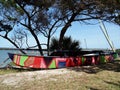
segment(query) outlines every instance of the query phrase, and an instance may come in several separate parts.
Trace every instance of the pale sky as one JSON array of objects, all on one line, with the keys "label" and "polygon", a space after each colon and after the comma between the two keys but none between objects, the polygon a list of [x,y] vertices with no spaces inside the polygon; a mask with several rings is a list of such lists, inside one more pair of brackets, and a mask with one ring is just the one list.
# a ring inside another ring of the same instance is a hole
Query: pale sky
[{"label": "pale sky", "polygon": [[[71,27],[68,30],[65,35],[70,36],[74,37],[73,38],[73,39],[78,40],[81,42],[81,47],[84,48],[101,48],[110,49],[110,47],[106,39],[99,26],[99,24],[91,25],[86,25],[82,23],[83,24],[77,23],[73,23]],[[120,48],[120,26],[113,24],[109,23],[105,23],[105,25],[107,29],[107,31],[112,42],[113,42],[114,46],[116,49]],[[11,44],[2,38],[0,36],[0,47],[14,47]],[[34,41],[32,37],[29,37],[29,44],[34,45],[35,42]],[[43,42],[44,44],[45,38],[41,37],[43,38],[40,37],[41,42]],[[56,38],[59,34],[59,32],[58,30],[54,36],[56,36]]]},{"label": "pale sky", "polygon": [[[69,33],[67,34],[73,36],[75,39],[80,40],[81,44],[82,49],[83,48],[87,48],[85,47],[90,48],[110,48],[110,47],[106,39],[99,26],[101,24],[91,25],[85,25],[77,23],[74,23],[76,24],[72,27],[68,29],[70,30],[66,33]],[[120,26],[110,23],[105,23],[105,25],[107,29],[107,31],[111,40],[113,43],[115,48],[120,48]]]}]

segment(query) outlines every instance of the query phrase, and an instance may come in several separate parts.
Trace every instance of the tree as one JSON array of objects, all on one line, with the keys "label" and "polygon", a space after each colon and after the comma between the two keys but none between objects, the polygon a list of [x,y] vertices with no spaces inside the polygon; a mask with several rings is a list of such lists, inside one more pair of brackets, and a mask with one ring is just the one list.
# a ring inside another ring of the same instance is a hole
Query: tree
[{"label": "tree", "polygon": [[[29,31],[30,33],[34,38],[36,42],[36,44],[35,46],[38,47],[39,50],[41,55],[43,55],[41,44],[39,39],[38,38],[40,34],[44,35],[47,39],[47,45],[46,43],[47,47],[49,53],[49,44],[51,36],[54,34],[58,27],[59,28],[62,24],[61,25],[62,21],[62,20],[59,16],[59,10],[54,7],[51,8],[52,4],[54,4],[54,0],[50,1],[52,0],[47,0],[40,2],[42,3],[38,2],[41,0],[36,0],[34,3],[33,0],[12,0],[6,1],[2,0],[1,3],[2,3],[1,5],[7,9],[2,8],[3,11],[8,13],[8,11],[16,13],[18,15],[12,15],[12,17],[10,13],[6,15],[5,13],[4,15],[2,16],[7,18],[7,20],[4,20],[7,22],[8,20],[16,25],[21,27],[21,24],[23,29],[23,26],[25,30],[21,32],[27,33],[25,32]],[[15,40],[17,40],[22,43],[23,35],[22,34],[22,38],[17,39],[15,38],[14,40],[16,44],[16,45],[21,46],[20,43],[17,43],[19,42]],[[27,48],[33,47],[34,47],[34,46],[30,46]],[[14,27],[15,26],[11,27],[14,28]],[[50,11],[49,9],[50,7]],[[25,35],[27,34],[23,34]],[[27,39],[26,41],[28,41]],[[16,34],[16,31],[15,32]],[[25,37],[27,36],[24,36]]]},{"label": "tree", "polygon": [[[0,20],[0,32],[2,32],[2,34],[0,34],[1,37],[8,40],[10,42],[17,48],[19,48],[19,46],[14,42],[18,40],[15,40],[15,41],[9,38],[8,35],[10,31],[11,33],[12,27],[10,25],[6,24],[3,24]],[[20,51],[25,54],[25,52],[21,50]],[[18,38],[13,38],[16,39]],[[20,44],[19,42],[18,44]],[[18,35],[18,37],[19,37],[19,36]],[[21,37],[21,36],[20,35],[20,37]],[[21,38],[21,40],[22,40],[22,39]]]},{"label": "tree", "polygon": [[[47,4],[52,2],[45,3],[48,1],[42,2],[43,3],[39,5],[39,8],[38,6],[36,7],[35,5],[33,6],[31,1],[33,0],[27,1],[29,0],[11,0],[7,1],[1,0],[3,1],[0,1],[2,8],[1,8],[4,13],[5,14],[0,13],[3,15],[0,15],[4,17],[7,19],[3,21],[7,23],[7,21],[12,22],[11,27],[14,28],[13,24],[21,25],[23,26],[25,30],[21,32],[26,32],[26,30],[28,31],[29,31],[32,36],[33,36],[35,40],[37,45],[34,46],[37,46],[39,50],[41,55],[43,55],[41,44],[39,38],[38,40],[38,35],[39,33],[43,33],[45,35],[44,33],[48,32],[44,30],[47,26],[48,28],[48,25],[49,21],[47,16],[45,16],[46,12],[47,12],[47,8],[50,6]],[[20,46],[19,48],[21,47],[20,42],[19,44],[16,40],[19,40],[21,43],[22,45],[22,39],[27,35],[25,34],[24,33],[25,36],[22,35],[21,39],[20,37],[13,36],[15,37],[14,42],[15,40],[14,44],[15,45],[16,43],[17,47]],[[51,31],[50,31],[48,36],[50,37]],[[15,13],[13,14],[11,16],[11,13]],[[13,30],[12,28],[11,32]],[[5,32],[7,31],[5,30],[4,30]],[[16,14],[18,15],[13,15]],[[9,12],[10,10],[10,14]],[[17,31],[16,33],[18,33]],[[19,33],[21,33],[20,31]]]},{"label": "tree", "polygon": [[[39,35],[44,35],[47,39],[47,47],[49,53],[49,46],[50,40],[52,36],[55,32],[57,30],[61,30],[59,40],[59,49],[62,49],[62,45],[64,36],[69,27],[73,25],[71,24],[74,22],[89,22],[89,20],[100,19],[107,21],[114,22],[118,21],[120,19],[115,19],[119,17],[120,9],[120,5],[119,7],[120,1],[118,0],[34,0],[1,0],[0,3],[1,6],[0,11],[1,19],[0,21],[6,25],[10,25],[12,28],[9,33],[13,31],[15,26],[18,25],[19,27],[23,26],[21,27],[25,30],[21,31],[24,32],[31,34],[34,38],[36,42],[36,45],[39,50],[42,56],[43,54],[41,44],[41,42],[39,38]],[[22,44],[24,42],[21,40],[26,38],[26,36],[25,36],[20,38],[19,39]],[[18,47],[19,49],[21,45],[19,45],[15,42]],[[5,29],[4,32],[6,32],[8,33]],[[27,47],[30,48],[31,46]],[[10,36],[9,39],[11,39]]]},{"label": "tree", "polygon": [[[74,50],[72,51],[77,50],[81,49],[80,48],[80,44],[79,41],[75,40],[74,41],[71,37],[67,37],[67,36],[63,38],[62,49],[63,50]],[[53,37],[50,44],[50,49],[53,50],[59,50],[59,39],[54,37]]]},{"label": "tree", "polygon": [[[4,1],[6,0],[1,0],[0,3],[0,11],[1,9],[0,13],[0,17],[1,15],[0,20],[0,30],[1,28],[0,32],[0,36],[5,39],[6,39],[15,46],[15,47],[19,49],[21,46],[19,41],[23,39],[23,38],[18,39],[18,36],[13,39],[14,38],[10,35],[12,31],[14,34],[15,35],[17,34],[15,33],[14,32],[15,29],[13,28],[17,26],[16,24],[18,24],[17,21],[21,19],[20,18],[22,17],[23,13],[21,9],[22,8],[17,7],[17,6],[14,1],[15,0]],[[25,54],[25,52],[20,49],[21,52]],[[20,37],[21,37],[20,33],[19,36]],[[21,17],[19,16],[21,15]]]},{"label": "tree", "polygon": [[55,52],[54,52],[50,55],[55,55],[64,56],[64,53],[68,55],[69,56],[77,56],[79,51],[81,50],[80,46],[80,42],[76,40],[73,40],[70,35],[68,38],[67,36],[63,38],[62,49],[64,51],[59,50],[59,39],[54,37],[51,39],[50,48],[52,51],[57,51]]},{"label": "tree", "polygon": [[59,42],[60,48],[62,45],[63,38],[67,30],[72,24],[72,22],[78,21],[83,22],[81,21],[86,21],[94,19],[101,19],[106,21],[110,21],[114,22],[112,21],[116,16],[116,14],[120,13],[120,1],[118,0],[60,0],[60,4],[59,7],[61,11],[62,15],[66,16],[65,20],[65,24],[63,28],[61,30]]}]

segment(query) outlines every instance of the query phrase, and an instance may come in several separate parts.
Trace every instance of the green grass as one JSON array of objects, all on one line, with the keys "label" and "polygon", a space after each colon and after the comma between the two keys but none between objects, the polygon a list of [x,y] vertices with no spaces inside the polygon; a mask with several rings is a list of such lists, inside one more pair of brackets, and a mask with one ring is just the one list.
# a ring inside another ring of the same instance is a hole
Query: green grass
[{"label": "green grass", "polygon": [[16,73],[20,71],[12,69],[0,69],[0,75],[8,74],[12,73]]},{"label": "green grass", "polygon": [[[0,85],[0,89],[3,90],[120,90],[120,60],[117,60],[113,63],[101,64],[101,65],[86,67],[83,66],[81,67],[68,68],[69,72],[69,73],[58,75],[52,75],[49,77],[48,77],[41,79],[36,79],[35,76],[33,81],[31,81],[27,82],[27,81],[20,83],[19,86],[12,86],[1,84]],[[8,72],[7,70],[6,72]],[[12,72],[11,70],[10,72]]]},{"label": "green grass", "polygon": [[20,68],[22,69],[16,68],[17,69],[13,68],[2,68],[4,69],[0,69],[0,75],[2,75],[14,73],[25,72],[30,71],[26,69],[24,69]]}]

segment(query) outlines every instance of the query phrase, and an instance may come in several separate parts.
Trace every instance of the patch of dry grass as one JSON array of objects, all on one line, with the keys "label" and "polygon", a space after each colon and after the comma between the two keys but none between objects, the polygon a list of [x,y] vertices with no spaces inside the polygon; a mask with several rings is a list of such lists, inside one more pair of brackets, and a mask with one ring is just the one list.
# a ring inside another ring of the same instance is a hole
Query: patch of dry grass
[{"label": "patch of dry grass", "polygon": [[28,71],[30,70],[22,69],[17,68],[19,69],[15,68],[17,69],[11,68],[4,68],[0,69],[0,75],[10,74],[12,73],[16,73]]}]

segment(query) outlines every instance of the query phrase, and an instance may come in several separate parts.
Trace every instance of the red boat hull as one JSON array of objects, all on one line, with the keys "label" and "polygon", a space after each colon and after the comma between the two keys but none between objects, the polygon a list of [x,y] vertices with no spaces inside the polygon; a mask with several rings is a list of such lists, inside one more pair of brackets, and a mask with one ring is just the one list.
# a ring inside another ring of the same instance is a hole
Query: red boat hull
[{"label": "red boat hull", "polygon": [[113,60],[113,59],[112,55],[105,55],[101,56],[97,55],[95,57],[95,55],[75,57],[66,57],[50,56],[30,56],[26,55],[12,54],[9,53],[9,56],[16,65],[24,67],[33,68],[58,68],[71,67],[85,65],[93,65],[103,63],[109,62]]}]

